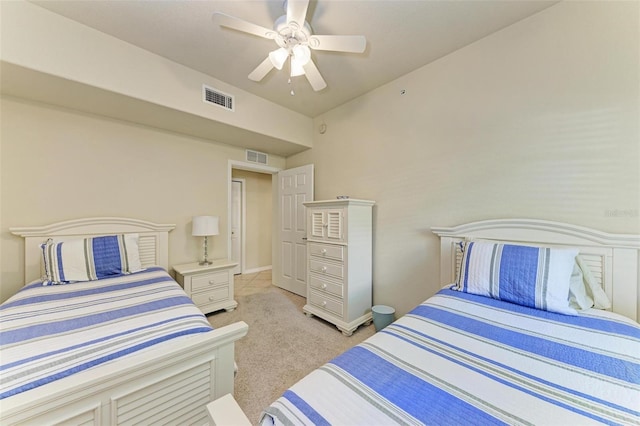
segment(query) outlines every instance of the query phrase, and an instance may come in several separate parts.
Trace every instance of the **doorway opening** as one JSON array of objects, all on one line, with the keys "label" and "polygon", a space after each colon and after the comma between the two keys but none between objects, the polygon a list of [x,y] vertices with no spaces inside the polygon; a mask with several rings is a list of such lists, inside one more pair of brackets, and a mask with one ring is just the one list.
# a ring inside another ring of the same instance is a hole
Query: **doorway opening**
[{"label": "doorway opening", "polygon": [[247,274],[272,269],[273,230],[274,192],[273,176],[281,169],[266,166],[240,162],[230,161],[228,173],[228,207],[228,236],[229,258],[238,263],[233,274]]},{"label": "doorway opening", "polygon": [[241,274],[244,268],[246,255],[246,179],[237,177],[237,171],[232,171],[232,204],[231,209],[232,213],[230,217],[231,232],[230,259],[238,264],[232,271],[234,275]]},{"label": "doorway opening", "polygon": [[[231,258],[232,248],[232,241],[233,175],[236,170],[236,177],[241,178],[241,171],[253,172],[264,175],[269,175],[271,184],[271,225],[263,220],[261,225],[253,230],[249,229],[250,204],[249,197],[249,181],[246,177],[246,228],[243,233],[245,242],[244,259],[240,247],[240,273],[245,273],[250,270],[263,267],[272,270],[272,283],[276,286],[306,297],[306,219],[304,202],[314,200],[313,185],[314,165],[310,164],[285,170],[267,166],[229,160],[228,167],[228,181],[227,246]],[[261,228],[265,234],[267,227],[272,235],[266,239],[271,241],[270,266],[263,265],[250,266],[249,243],[251,233],[259,236]]]}]

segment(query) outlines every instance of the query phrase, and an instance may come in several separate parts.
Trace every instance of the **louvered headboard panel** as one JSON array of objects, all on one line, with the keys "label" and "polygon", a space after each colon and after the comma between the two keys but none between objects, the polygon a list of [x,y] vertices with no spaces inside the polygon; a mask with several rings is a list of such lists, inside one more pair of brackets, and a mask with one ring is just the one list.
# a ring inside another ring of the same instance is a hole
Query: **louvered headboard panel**
[{"label": "louvered headboard panel", "polygon": [[49,238],[59,242],[80,238],[119,234],[135,233],[139,234],[139,249],[141,260],[143,266],[159,265],[168,270],[168,233],[176,226],[172,224],[159,224],[137,219],[110,217],[100,217],[96,218],[83,218],[36,227],[9,228],[12,233],[25,238],[25,284],[42,277],[43,272],[42,257],[40,245]]},{"label": "louvered headboard panel", "polygon": [[143,267],[147,267],[153,265],[159,265],[158,251],[159,245],[158,236],[154,234],[145,234],[141,235],[138,242],[140,259]]},{"label": "louvered headboard panel", "polygon": [[591,229],[563,223],[528,219],[506,219],[475,222],[448,228],[435,227],[431,230],[441,238],[440,276],[442,285],[447,285],[455,281],[460,266],[462,254],[459,243],[469,240],[481,240],[500,241],[516,244],[577,247],[582,257],[588,265],[594,277],[612,302],[611,310],[636,320],[640,317],[640,288],[639,274],[640,236],[625,234],[610,234]]}]

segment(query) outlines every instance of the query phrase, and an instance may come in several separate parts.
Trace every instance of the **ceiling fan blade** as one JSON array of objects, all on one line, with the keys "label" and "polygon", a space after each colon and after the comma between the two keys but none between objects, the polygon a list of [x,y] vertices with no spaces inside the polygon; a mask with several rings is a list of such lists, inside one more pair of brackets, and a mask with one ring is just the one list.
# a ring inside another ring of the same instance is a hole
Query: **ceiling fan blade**
[{"label": "ceiling fan blade", "polygon": [[309,0],[287,0],[287,7],[286,14],[287,18],[287,22],[290,26],[292,21],[298,25],[298,29],[304,27],[304,23],[305,23]]},{"label": "ceiling fan blade", "polygon": [[250,80],[258,82],[262,80],[274,67],[269,57],[268,57],[251,72],[248,77]]},{"label": "ceiling fan blade", "polygon": [[309,47],[310,47],[316,50],[322,50],[357,53],[362,53],[366,48],[366,39],[364,36],[354,35],[312,35],[309,40]]},{"label": "ceiling fan blade", "polygon": [[319,91],[325,88],[327,85],[325,81],[321,75],[318,69],[312,60],[309,60],[309,62],[303,66],[304,71],[306,76],[314,91]]},{"label": "ceiling fan blade", "polygon": [[219,25],[268,39],[275,39],[276,33],[271,29],[257,25],[236,17],[219,12],[213,12],[213,21]]}]

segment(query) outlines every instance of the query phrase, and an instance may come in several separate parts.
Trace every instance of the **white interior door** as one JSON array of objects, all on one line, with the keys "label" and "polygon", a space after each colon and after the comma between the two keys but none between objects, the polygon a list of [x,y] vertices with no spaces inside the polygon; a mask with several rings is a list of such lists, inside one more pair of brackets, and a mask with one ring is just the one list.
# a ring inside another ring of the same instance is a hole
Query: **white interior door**
[{"label": "white interior door", "polygon": [[244,216],[244,183],[242,179],[232,179],[231,216],[231,260],[239,264],[233,269],[233,274],[240,274],[243,270],[243,258],[244,238],[243,225],[242,227]]},{"label": "white interior door", "polygon": [[277,286],[305,297],[307,292],[306,283],[307,266],[306,261],[306,216],[304,202],[314,200],[314,186],[313,179],[314,171],[313,164],[278,172],[278,231],[279,265],[277,278],[272,281]]}]

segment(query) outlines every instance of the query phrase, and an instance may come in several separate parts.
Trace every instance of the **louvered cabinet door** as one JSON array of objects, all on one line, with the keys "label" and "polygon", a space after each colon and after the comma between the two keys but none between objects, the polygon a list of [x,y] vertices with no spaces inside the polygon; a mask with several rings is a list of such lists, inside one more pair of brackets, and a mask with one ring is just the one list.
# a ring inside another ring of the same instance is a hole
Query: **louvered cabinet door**
[{"label": "louvered cabinet door", "polygon": [[321,210],[310,210],[309,215],[309,236],[311,239],[328,241],[342,242],[346,242],[345,223],[346,209],[337,209],[327,210],[323,209]]},{"label": "louvered cabinet door", "polygon": [[328,239],[336,240],[340,241],[344,241],[343,225],[344,223],[344,209],[339,210],[331,210],[326,212],[326,220],[327,230],[326,235]]},{"label": "louvered cabinet door", "polygon": [[324,211],[310,211],[309,216],[310,214],[309,229],[309,233],[312,238],[324,239],[326,236],[325,220],[325,216]]}]

